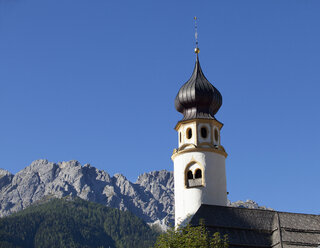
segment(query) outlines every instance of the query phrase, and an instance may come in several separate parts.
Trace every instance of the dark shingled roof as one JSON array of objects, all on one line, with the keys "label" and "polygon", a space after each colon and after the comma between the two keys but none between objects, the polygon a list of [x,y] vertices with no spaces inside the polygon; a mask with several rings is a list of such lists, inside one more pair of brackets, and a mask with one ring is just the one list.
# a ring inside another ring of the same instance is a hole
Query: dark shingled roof
[{"label": "dark shingled roof", "polygon": [[318,247],[320,244],[320,215],[301,214],[281,212],[266,210],[216,206],[203,204],[191,220],[191,225],[198,225],[200,220],[203,219],[208,230],[213,233],[218,232],[223,235],[228,233],[230,248],[235,247],[250,247],[295,248]]},{"label": "dark shingled roof", "polygon": [[218,111],[222,104],[222,97],[219,91],[207,80],[202,71],[200,65],[199,60],[197,54],[197,57],[193,73],[189,80],[181,87],[175,99],[175,105],[176,109],[184,115],[183,121],[197,118],[206,119],[214,119],[214,116]]}]

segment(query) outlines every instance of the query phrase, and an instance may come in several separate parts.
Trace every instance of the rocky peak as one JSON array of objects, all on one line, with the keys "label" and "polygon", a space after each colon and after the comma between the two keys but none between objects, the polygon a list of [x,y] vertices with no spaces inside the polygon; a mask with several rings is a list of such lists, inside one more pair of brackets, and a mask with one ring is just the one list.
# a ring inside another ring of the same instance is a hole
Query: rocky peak
[{"label": "rocky peak", "polygon": [[12,175],[9,171],[4,169],[0,168],[0,179],[2,176],[11,175]]},{"label": "rocky peak", "polygon": [[244,208],[257,209],[272,210],[274,209],[270,208],[263,206],[258,205],[258,203],[256,203],[256,202],[252,200],[248,200],[244,201],[238,200],[240,201],[232,202],[228,201],[228,206],[235,207]]}]

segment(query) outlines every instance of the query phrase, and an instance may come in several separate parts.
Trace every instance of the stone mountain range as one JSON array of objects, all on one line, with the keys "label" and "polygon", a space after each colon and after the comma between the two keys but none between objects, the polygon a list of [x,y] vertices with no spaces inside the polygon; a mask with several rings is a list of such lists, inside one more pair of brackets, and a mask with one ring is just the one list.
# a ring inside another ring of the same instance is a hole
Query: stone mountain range
[{"label": "stone mountain range", "polygon": [[[121,174],[117,174],[110,176],[107,172],[97,169],[89,164],[81,165],[78,161],[74,161],[54,163],[46,160],[37,160],[13,176],[9,171],[0,169],[0,216],[6,216],[23,209],[47,197],[55,197],[60,198],[68,196],[75,197],[79,197],[86,200],[96,202],[111,207],[130,211],[150,224],[156,224],[163,228],[174,221],[174,187],[173,172],[169,172],[165,170],[146,173],[140,175],[135,183],[129,181],[126,177]],[[249,200],[245,202],[240,201],[233,203],[229,202],[229,206],[253,208],[265,208],[259,206],[253,201]]]}]

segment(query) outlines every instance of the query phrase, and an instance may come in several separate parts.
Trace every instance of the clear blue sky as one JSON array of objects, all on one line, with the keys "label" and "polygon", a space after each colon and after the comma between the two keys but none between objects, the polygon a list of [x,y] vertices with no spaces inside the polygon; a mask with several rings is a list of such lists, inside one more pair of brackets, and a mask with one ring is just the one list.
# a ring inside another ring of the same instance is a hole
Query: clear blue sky
[{"label": "clear blue sky", "polygon": [[0,167],[15,173],[27,166],[34,160],[44,158],[55,162],[75,159],[107,171],[112,175],[119,172],[134,181],[140,173],[161,169],[172,170],[171,153],[177,146],[177,135],[173,128],[181,116],[174,108],[174,99],[179,89],[190,77],[195,62],[193,16],[198,15],[200,58],[202,68],[208,80],[219,89],[223,96],[223,104],[216,117],[225,124],[222,131],[222,143],[230,156],[226,160],[228,189],[231,201],[251,199],[278,210],[311,213],[320,213],[319,181],[320,163],[320,97],[320,0],[290,0],[150,1],[69,0],[65,1],[31,0],[0,0]]}]

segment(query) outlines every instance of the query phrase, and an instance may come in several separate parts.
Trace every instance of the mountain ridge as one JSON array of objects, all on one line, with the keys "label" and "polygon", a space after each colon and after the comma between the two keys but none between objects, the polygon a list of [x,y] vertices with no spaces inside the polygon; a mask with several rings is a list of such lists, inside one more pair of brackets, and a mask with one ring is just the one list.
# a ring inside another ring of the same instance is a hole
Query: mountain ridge
[{"label": "mountain ridge", "polygon": [[[89,164],[82,165],[76,160],[54,163],[44,159],[34,161],[28,166],[14,175],[6,170],[0,169],[0,217],[9,215],[19,211],[42,199],[46,196],[53,196],[59,198],[67,196],[76,197],[104,205],[122,210],[128,210],[137,216],[143,219],[146,223],[159,225],[163,228],[174,222],[174,186],[173,173],[165,170],[148,172],[140,175],[134,183],[130,181],[123,175],[119,173],[111,176],[105,171],[97,169]],[[229,202],[228,206],[268,209],[259,205],[253,201],[249,200],[245,202],[241,201],[233,203]]]},{"label": "mountain ridge", "polygon": [[[99,203],[106,206],[130,211],[148,223],[152,223],[156,221],[169,221],[173,219],[173,173],[165,170],[141,174],[135,183],[130,182],[124,175],[118,173],[113,176],[88,164],[82,165],[76,160],[54,163],[44,159],[34,161],[28,166],[14,175],[5,170],[1,169],[0,174],[0,216],[6,216],[23,209],[47,195],[52,195],[59,198],[67,196],[77,196],[82,199]],[[146,186],[145,182],[149,182]]]}]

